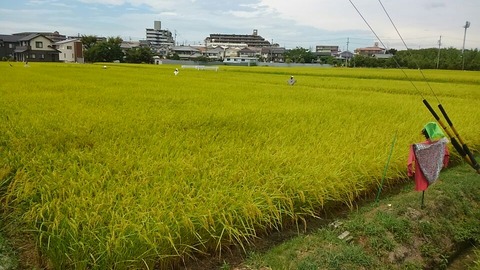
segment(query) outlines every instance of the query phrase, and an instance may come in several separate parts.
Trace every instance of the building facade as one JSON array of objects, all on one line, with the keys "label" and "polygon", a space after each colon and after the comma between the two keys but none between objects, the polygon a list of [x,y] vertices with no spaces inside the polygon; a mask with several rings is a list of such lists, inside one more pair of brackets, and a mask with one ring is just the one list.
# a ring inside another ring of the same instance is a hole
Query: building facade
[{"label": "building facade", "polygon": [[225,46],[223,45],[230,46],[236,44],[245,44],[249,47],[267,47],[271,46],[271,43],[262,37],[258,35],[258,31],[254,28],[253,33],[254,34],[248,35],[224,34],[210,34],[210,36],[205,39],[206,46]]},{"label": "building facade", "polygon": [[383,48],[379,47],[378,41],[377,43],[376,41],[373,47],[371,47],[359,48],[355,49],[355,53],[360,55],[371,56],[378,54],[384,54],[386,50]]},{"label": "building facade", "polygon": [[161,30],[161,21],[154,21],[154,28],[146,28],[146,40],[152,49],[159,55],[163,56],[168,55],[170,48],[174,46],[175,42],[173,37],[171,31],[167,30]]},{"label": "building facade", "polygon": [[337,56],[339,53],[339,46],[333,45],[317,45],[316,48],[316,54],[320,56]]},{"label": "building facade", "polygon": [[55,43],[55,47],[59,52],[59,61],[68,62],[80,63],[84,63],[83,48],[82,43],[80,40],[76,39],[72,39],[68,40],[69,39],[62,41],[60,41]]},{"label": "building facade", "polygon": [[182,60],[192,60],[203,55],[203,53],[199,48],[195,48],[191,46],[178,46],[176,47],[172,47],[171,50],[172,53],[178,55],[179,59]]},{"label": "building facade", "polygon": [[14,59],[18,61],[44,62],[55,62],[59,61],[59,55],[60,51],[55,48],[54,42],[50,39],[41,34],[32,34],[23,37],[18,40],[18,44],[14,51]]},{"label": "building facade", "polygon": [[256,66],[258,61],[256,57],[242,57],[238,56],[240,57],[226,57],[223,61],[224,64],[227,65],[250,66]]},{"label": "building facade", "polygon": [[14,60],[14,53],[16,46],[17,48],[18,41],[21,37],[20,36],[8,35],[0,35],[0,60]]},{"label": "building facade", "polygon": [[266,62],[272,62],[283,63],[285,59],[285,55],[286,49],[282,47],[279,47],[273,46],[271,47],[263,47],[261,51],[261,55],[263,60]]}]

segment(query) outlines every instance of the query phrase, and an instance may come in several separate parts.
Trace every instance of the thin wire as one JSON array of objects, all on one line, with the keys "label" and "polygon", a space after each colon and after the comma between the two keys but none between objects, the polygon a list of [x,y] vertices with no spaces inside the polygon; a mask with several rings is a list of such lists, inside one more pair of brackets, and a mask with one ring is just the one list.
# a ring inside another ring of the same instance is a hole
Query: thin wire
[{"label": "thin wire", "polygon": [[[410,50],[396,26],[386,9],[381,0],[378,0],[378,1],[382,7],[382,8],[387,16],[398,35],[408,52],[409,56],[413,56]],[[416,65],[424,80],[427,84],[437,101],[439,103],[441,103],[438,98],[436,94],[431,86],[428,81],[426,77],[423,72],[418,63],[415,59],[415,57],[411,57]]]},{"label": "thin wire", "polygon": [[[411,57],[414,61],[418,69],[422,75],[424,80],[427,84],[436,99],[438,103],[438,106],[449,125],[454,134],[454,135],[449,132],[448,127],[443,123],[435,112],[428,103],[428,102],[423,95],[408,76],[404,70],[399,64],[397,60],[393,57],[394,61],[410,82],[423,99],[423,102],[445,131],[446,131],[459,154],[480,174],[480,165],[476,162],[474,157],[471,153],[467,146],[463,141],[458,133],[454,127],[447,114],[440,102],[437,96],[428,82],[424,74],[420,68],[414,57]],[[378,0],[387,16],[407,49],[407,52],[412,56],[409,49],[390,16],[389,15],[381,1],[382,0]],[[386,47],[382,41],[351,0],[348,0],[354,8],[383,46]],[[458,140],[463,146],[462,146],[457,142],[456,137]]]},{"label": "thin wire", "polygon": [[[382,45],[383,47],[387,48],[387,47],[380,38],[367,21],[362,14],[351,0],[348,0],[366,24],[377,39]],[[415,90],[419,93],[422,98],[422,99],[426,100],[425,99],[422,93],[416,86],[406,73],[404,69],[403,69],[395,58],[396,57],[391,58],[393,59],[397,66],[402,72],[408,80],[411,83]]]}]

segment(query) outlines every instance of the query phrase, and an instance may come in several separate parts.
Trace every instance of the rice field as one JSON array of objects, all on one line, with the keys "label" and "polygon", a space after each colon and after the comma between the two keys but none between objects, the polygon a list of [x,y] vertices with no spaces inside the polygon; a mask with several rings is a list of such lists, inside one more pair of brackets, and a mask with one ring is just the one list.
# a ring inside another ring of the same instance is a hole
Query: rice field
[{"label": "rice field", "polygon": [[[217,71],[183,69],[174,77],[174,65],[130,65],[118,64],[97,65],[31,63],[29,68],[19,63],[0,63],[0,187],[3,217],[10,225],[10,230],[30,234],[52,269],[149,269],[166,267],[203,254],[217,254],[230,245],[245,247],[255,238],[289,224],[303,225],[304,218],[321,215],[323,207],[333,202],[352,206],[359,196],[376,193],[394,140],[392,156],[385,178],[385,185],[394,185],[406,179],[406,162],[409,144],[423,140],[420,131],[424,124],[434,120],[421,101],[425,97],[433,107],[441,102],[461,135],[473,151],[480,146],[478,118],[480,114],[480,72],[424,70],[427,84],[419,70],[241,67],[222,67]],[[298,83],[292,87],[286,82],[293,74]],[[453,160],[459,160],[452,147]]]}]

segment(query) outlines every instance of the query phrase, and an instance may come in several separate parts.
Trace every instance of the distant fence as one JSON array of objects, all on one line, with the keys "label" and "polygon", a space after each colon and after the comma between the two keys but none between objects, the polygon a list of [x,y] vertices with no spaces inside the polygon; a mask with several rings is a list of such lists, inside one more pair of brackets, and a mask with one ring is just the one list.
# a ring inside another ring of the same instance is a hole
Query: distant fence
[{"label": "distant fence", "polygon": [[[203,66],[208,67],[215,66],[218,68],[227,64],[219,61],[209,62],[201,62],[185,60],[158,59],[157,58],[155,64],[173,64],[185,66],[189,65],[190,66]],[[322,64],[300,63],[279,63],[263,62],[259,61],[255,63],[257,66],[261,66],[284,67],[306,67],[329,68],[333,65],[326,64]],[[234,64],[229,66],[235,66]]]},{"label": "distant fence", "polygon": [[258,67],[259,66],[263,66],[282,67],[304,67],[323,68],[329,68],[333,66],[329,64],[321,64],[301,63],[280,63],[260,62],[260,61],[256,63]]},{"label": "distant fence", "polygon": [[213,70],[218,71],[219,66],[213,66],[197,65],[182,65],[181,68],[184,69],[193,68],[197,70]]}]

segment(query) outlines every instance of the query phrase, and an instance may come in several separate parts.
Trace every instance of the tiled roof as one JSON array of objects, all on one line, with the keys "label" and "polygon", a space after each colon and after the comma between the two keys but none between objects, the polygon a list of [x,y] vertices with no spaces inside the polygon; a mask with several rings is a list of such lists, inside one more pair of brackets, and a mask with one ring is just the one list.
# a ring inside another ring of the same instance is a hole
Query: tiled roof
[{"label": "tiled roof", "polygon": [[33,40],[31,39],[38,37],[36,36],[40,36],[40,34],[36,33],[32,34],[30,34],[19,39],[19,41],[26,41]]},{"label": "tiled roof", "polygon": [[8,35],[0,35],[0,40],[3,40],[5,42],[17,42],[20,38],[20,36]]}]

